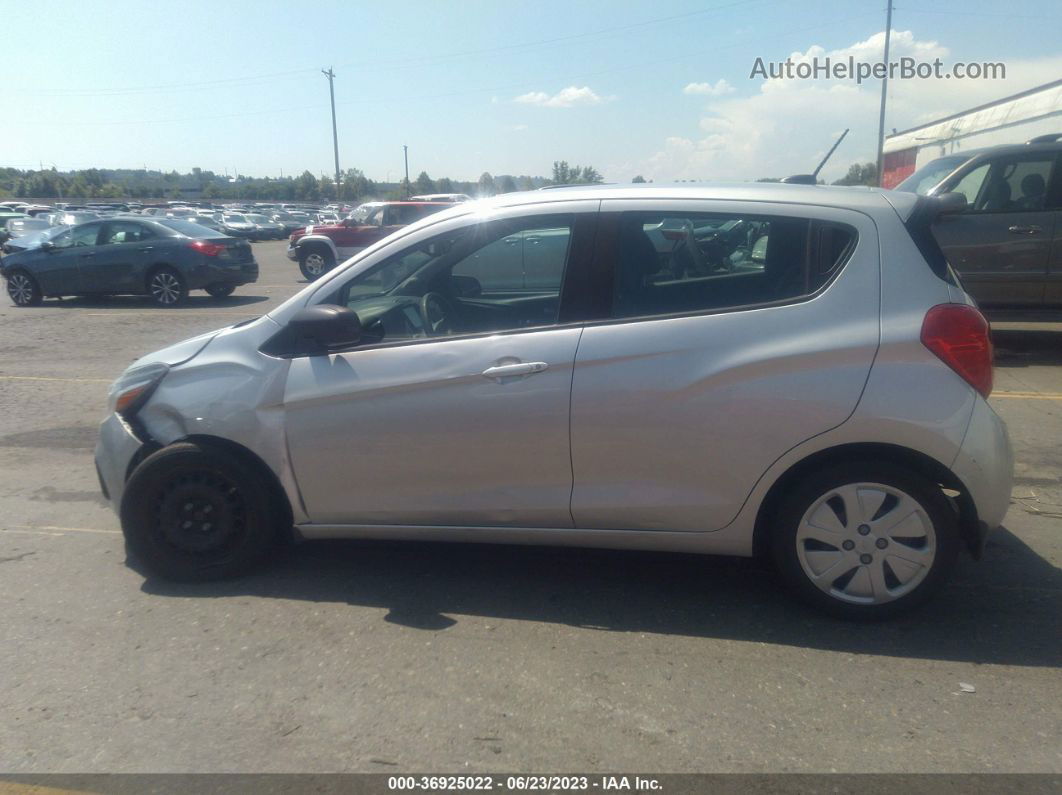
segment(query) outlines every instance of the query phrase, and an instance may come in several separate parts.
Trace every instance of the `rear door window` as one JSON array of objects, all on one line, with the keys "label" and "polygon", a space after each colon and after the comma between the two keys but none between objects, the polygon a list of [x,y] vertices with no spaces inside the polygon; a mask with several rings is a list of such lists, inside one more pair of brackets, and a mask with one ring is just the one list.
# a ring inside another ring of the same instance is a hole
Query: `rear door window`
[{"label": "rear door window", "polygon": [[155,236],[144,225],[133,222],[111,222],[106,225],[101,244],[115,244],[139,242]]},{"label": "rear door window", "polygon": [[856,231],[849,226],[794,217],[772,216],[738,216],[686,213],[625,212],[619,218],[612,287],[611,318],[645,317],[735,309],[805,298],[817,292],[838,272],[856,245]]}]

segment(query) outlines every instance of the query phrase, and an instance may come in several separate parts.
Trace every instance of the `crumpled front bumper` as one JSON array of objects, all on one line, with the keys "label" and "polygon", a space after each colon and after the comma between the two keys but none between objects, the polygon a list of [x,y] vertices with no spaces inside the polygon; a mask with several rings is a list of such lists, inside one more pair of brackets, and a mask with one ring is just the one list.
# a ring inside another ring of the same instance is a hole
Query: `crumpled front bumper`
[{"label": "crumpled front bumper", "polygon": [[113,412],[100,424],[100,434],[95,450],[95,464],[104,496],[109,499],[115,512],[119,511],[122,497],[130,464],[141,449],[144,443],[124,420]]}]

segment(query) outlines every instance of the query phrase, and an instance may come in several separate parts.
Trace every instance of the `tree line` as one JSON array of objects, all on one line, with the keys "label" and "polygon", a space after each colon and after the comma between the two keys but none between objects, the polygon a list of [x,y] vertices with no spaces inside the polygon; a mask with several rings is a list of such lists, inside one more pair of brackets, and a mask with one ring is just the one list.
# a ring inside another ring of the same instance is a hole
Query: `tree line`
[{"label": "tree line", "polygon": [[570,166],[566,160],[554,161],[551,177],[482,174],[477,181],[464,181],[443,177],[434,179],[424,170],[412,182],[384,183],[371,180],[359,169],[352,168],[341,174],[338,190],[333,177],[315,175],[307,170],[297,176],[256,178],[239,175],[232,177],[197,168],[185,174],[142,169],[89,169],[61,172],[53,168],[39,171],[0,168],[0,198],[74,199],[169,199],[335,201],[353,202],[374,198],[397,199],[412,195],[435,193],[464,193],[475,196],[489,196],[523,190],[531,190],[552,184],[594,184],[603,182],[600,173],[591,166]]}]

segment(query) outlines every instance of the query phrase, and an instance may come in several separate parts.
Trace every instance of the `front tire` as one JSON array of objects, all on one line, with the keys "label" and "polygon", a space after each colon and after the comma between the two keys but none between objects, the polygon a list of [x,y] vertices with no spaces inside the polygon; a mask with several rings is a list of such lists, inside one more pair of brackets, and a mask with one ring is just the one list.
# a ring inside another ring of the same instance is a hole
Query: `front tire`
[{"label": "front tire", "polygon": [[335,267],[335,260],[331,252],[317,245],[299,253],[299,267],[304,277],[309,281],[314,281]]},{"label": "front tire", "polygon": [[230,284],[212,284],[204,288],[207,293],[212,297],[216,299],[223,299],[231,296],[235,289],[235,286]]},{"label": "front tire", "polygon": [[127,484],[120,508],[121,525],[130,553],[149,572],[173,581],[208,581],[241,575],[262,563],[278,539],[277,512],[261,473],[240,458],[217,446],[182,441],[151,454],[135,469]]},{"label": "front tire", "polygon": [[26,271],[16,270],[7,277],[7,292],[12,301],[16,306],[23,307],[37,306],[41,304],[43,297],[39,286],[35,279]]},{"label": "front tire", "polygon": [[185,281],[178,272],[170,268],[160,268],[149,274],[147,286],[149,295],[156,305],[169,308],[177,306],[183,303],[187,297],[188,290]]},{"label": "front tire", "polygon": [[872,620],[888,618],[921,604],[944,585],[956,561],[960,542],[955,512],[937,484],[908,470],[887,464],[844,464],[818,472],[797,483],[783,499],[776,514],[772,537],[772,555],[781,576],[801,599],[839,617]]}]

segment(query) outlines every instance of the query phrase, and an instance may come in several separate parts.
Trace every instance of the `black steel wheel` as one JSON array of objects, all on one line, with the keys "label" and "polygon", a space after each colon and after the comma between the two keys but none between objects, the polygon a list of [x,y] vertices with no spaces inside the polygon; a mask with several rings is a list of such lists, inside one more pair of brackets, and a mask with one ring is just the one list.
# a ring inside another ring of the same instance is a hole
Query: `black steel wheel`
[{"label": "black steel wheel", "polygon": [[180,442],[162,449],[147,457],[131,475],[121,502],[120,516],[129,551],[149,572],[176,581],[197,581],[219,579],[240,575],[261,564],[280,536],[278,501],[259,469],[226,449],[200,443]]}]

